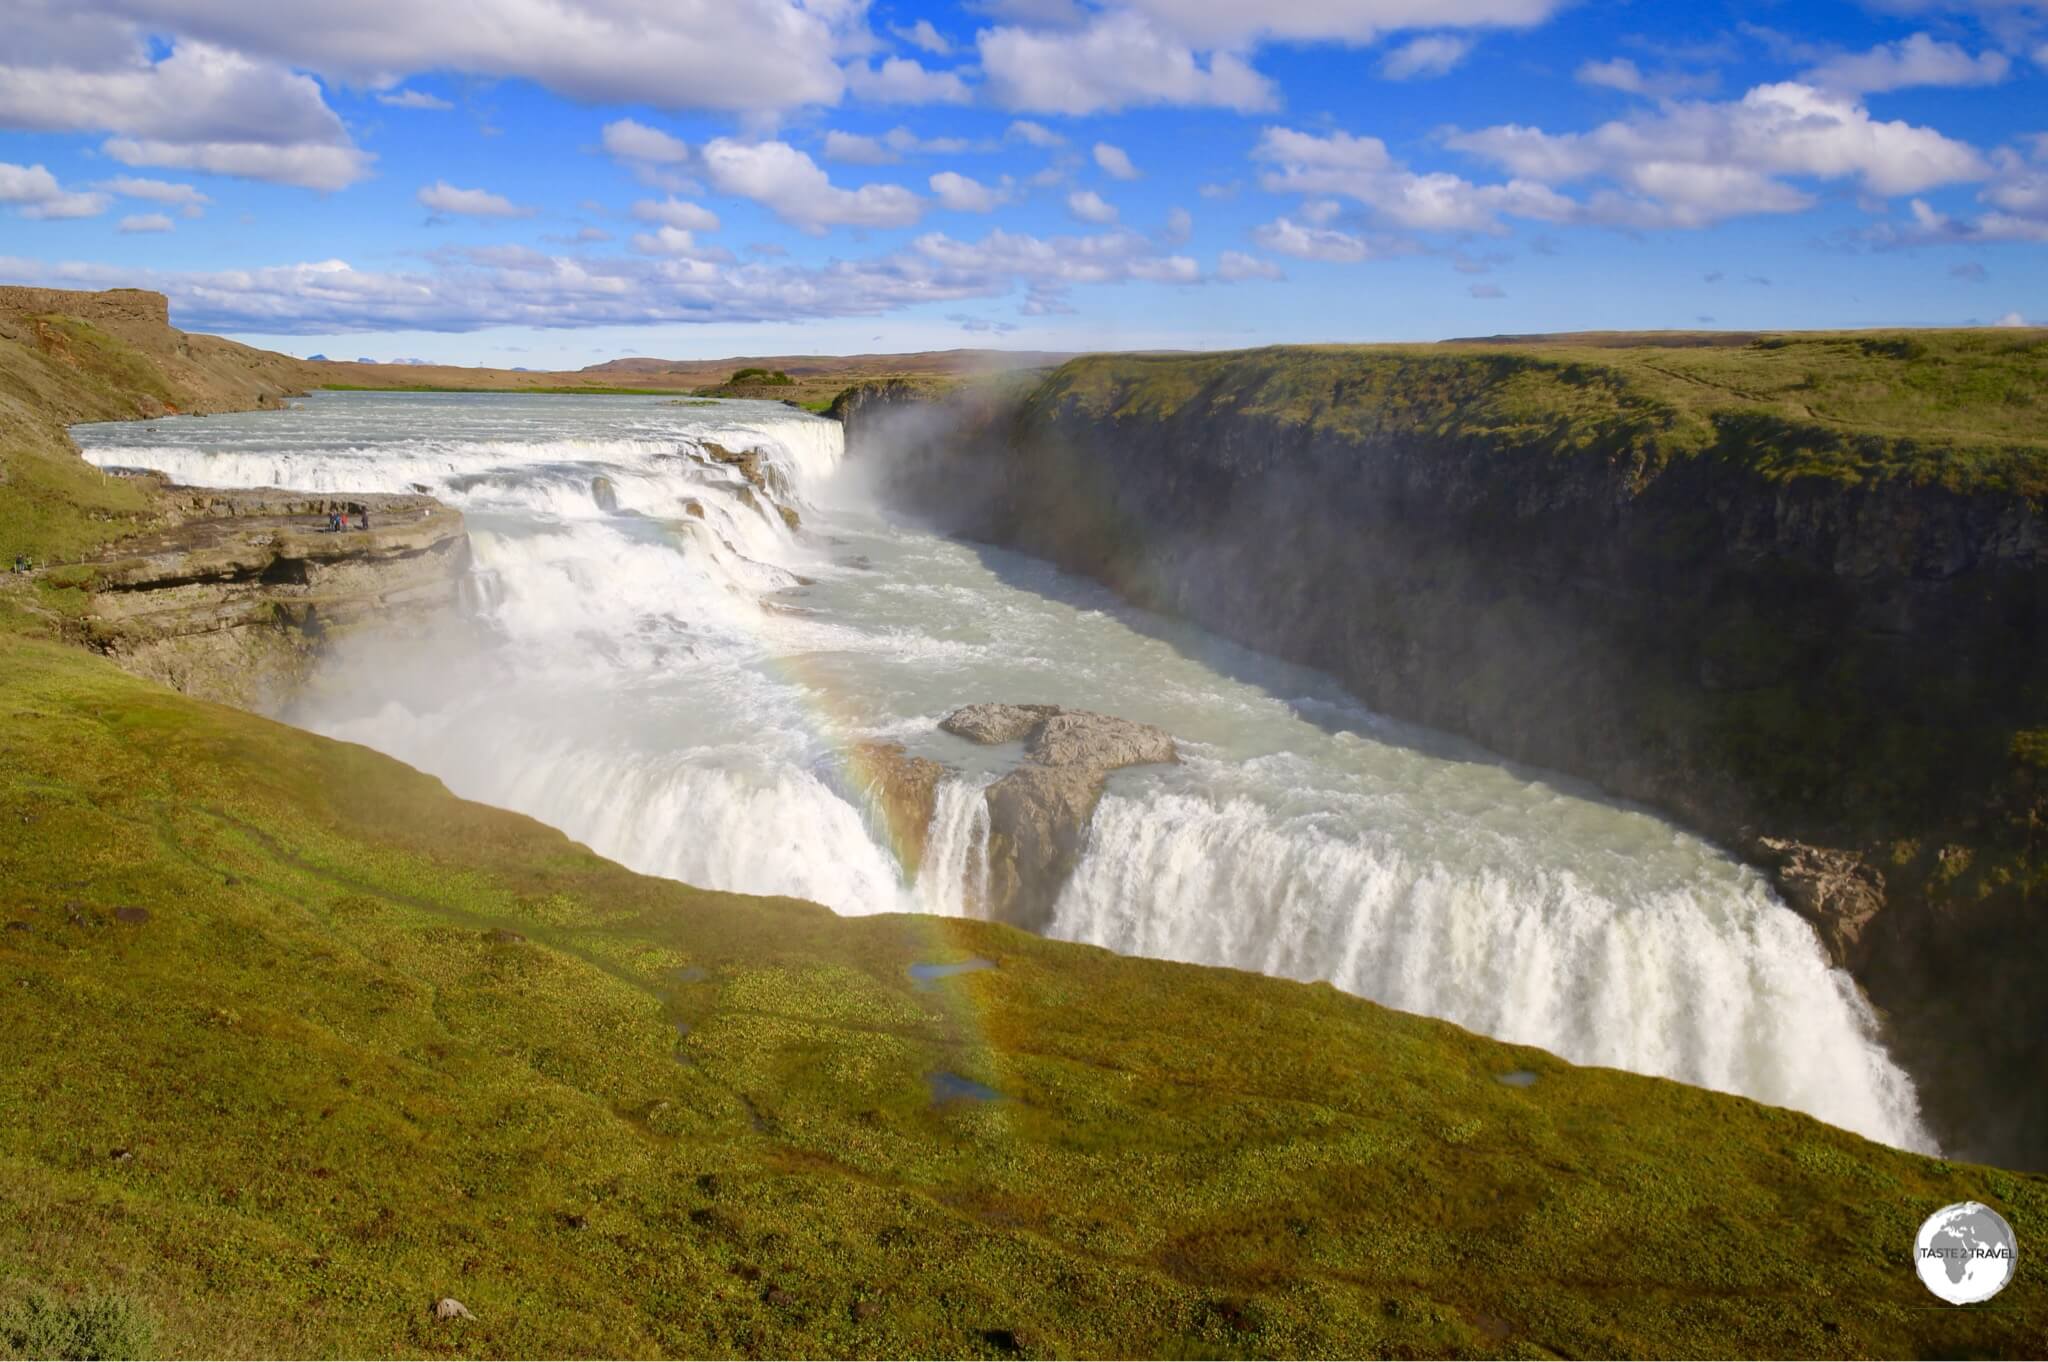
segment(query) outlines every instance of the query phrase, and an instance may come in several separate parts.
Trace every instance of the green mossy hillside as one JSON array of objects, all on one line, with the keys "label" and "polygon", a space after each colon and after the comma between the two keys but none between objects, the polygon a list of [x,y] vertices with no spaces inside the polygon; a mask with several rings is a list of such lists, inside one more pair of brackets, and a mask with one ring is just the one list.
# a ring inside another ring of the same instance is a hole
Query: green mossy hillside
[{"label": "green mossy hillside", "polygon": [[2048,496],[2048,330],[1808,333],[1725,338],[1735,343],[1649,345],[1629,336],[1408,346],[1299,346],[1203,355],[1103,355],[1069,361],[1031,399],[1041,409],[1071,403],[1090,413],[1144,421],[1231,414],[1310,428],[1349,440],[1412,439],[1481,446],[1509,455],[1592,456],[1629,461],[1649,476],[1673,460],[1711,453],[1757,467],[1773,477],[1824,477],[1846,484],[1895,477],[1965,489]]},{"label": "green mossy hillside", "polygon": [[[175,1355],[2029,1355],[2048,1329],[2048,1263],[2023,1250],[2020,1279],[1989,1309],[1939,1309],[1913,1278],[1908,1246],[1928,1211],[1970,1197],[1997,1205],[2026,1245],[2048,1242],[2048,1180],[1897,1153],[1792,1113],[1668,1082],[1569,1064],[1313,985],[1117,956],[977,922],[893,916],[844,920],[807,904],[715,894],[631,874],[529,820],[455,799],[438,782],[367,750],[173,695],[74,650],[1,639],[0,1037],[0,1347],[16,1323],[105,1330]],[[954,1074],[999,1091],[1000,1101],[933,1101],[933,1074]],[[921,987],[909,966],[979,957],[997,966]],[[475,1317],[437,1323],[429,1306],[456,1297]]]},{"label": "green mossy hillside", "polygon": [[[131,298],[162,298],[127,291],[93,294],[0,288],[0,568],[20,554],[38,564],[76,558],[148,524],[154,505],[146,487],[103,473],[82,460],[62,429],[70,423],[274,405],[299,388],[303,367],[296,361],[213,337],[177,333],[148,311],[134,315]],[[67,305],[72,311],[43,311],[50,305]]]}]

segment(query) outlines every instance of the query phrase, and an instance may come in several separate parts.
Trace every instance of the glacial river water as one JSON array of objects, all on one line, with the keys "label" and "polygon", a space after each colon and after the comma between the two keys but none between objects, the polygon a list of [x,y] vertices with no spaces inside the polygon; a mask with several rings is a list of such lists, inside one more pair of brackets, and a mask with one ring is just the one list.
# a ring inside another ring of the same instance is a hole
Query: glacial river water
[{"label": "glacial river water", "polygon": [[[477,621],[436,641],[362,642],[336,657],[293,721],[375,747],[440,776],[461,795],[532,814],[635,869],[717,888],[808,897],[844,912],[977,912],[987,825],[979,790],[1015,755],[944,736],[934,722],[958,706],[984,700],[1061,703],[1156,723],[1179,737],[1185,762],[1113,775],[1051,931],[1125,952],[1327,980],[1348,991],[1582,1061],[1659,1074],[1798,1108],[1893,1145],[1932,1149],[1909,1081],[1880,1046],[1868,1007],[1760,876],[1668,823],[1541,772],[1510,768],[1471,746],[1375,716],[1327,679],[1139,611],[1034,559],[931,535],[877,505],[836,424],[764,403],[544,396],[318,394],[289,411],[76,428],[94,462],[157,468],[188,484],[335,491],[430,491],[465,513],[473,543],[470,595]],[[868,738],[893,739],[960,772],[942,790],[922,871],[906,882],[850,747]],[[756,450],[803,520],[794,530],[732,468],[688,456],[705,442]]]}]

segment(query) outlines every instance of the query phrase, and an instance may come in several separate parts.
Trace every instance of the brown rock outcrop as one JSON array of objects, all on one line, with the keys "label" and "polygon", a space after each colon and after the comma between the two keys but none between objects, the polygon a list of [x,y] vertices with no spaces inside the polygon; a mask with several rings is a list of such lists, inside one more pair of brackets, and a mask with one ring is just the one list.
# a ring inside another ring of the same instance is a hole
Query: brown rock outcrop
[{"label": "brown rock outcrop", "polygon": [[1058,706],[1040,705],[976,704],[960,709],[940,722],[940,729],[983,745],[994,745],[1021,740],[1047,720],[1061,712]]},{"label": "brown rock outcrop", "polygon": [[1110,771],[1134,765],[1177,762],[1174,739],[1160,728],[1112,716],[1045,705],[979,704],[960,709],[940,723],[943,730],[988,746],[1024,739],[1027,762],[989,786],[985,796],[990,815],[988,915],[1034,931],[1046,929],[1060,891],[1080,857],[1089,823]]},{"label": "brown rock outcrop", "polygon": [[[270,490],[230,491],[169,487],[163,496],[172,521],[154,532],[123,541],[96,559],[63,568],[91,592],[91,610],[84,624],[89,642],[128,670],[201,697],[250,708],[275,709],[303,682],[322,652],[341,635],[367,624],[400,629],[457,606],[469,545],[460,515],[429,496],[371,494],[337,497]],[[368,516],[369,529],[331,532],[326,527],[329,512]]]},{"label": "brown rock outcrop", "polygon": [[1853,851],[1818,847],[1784,838],[1762,837],[1755,841],[1755,855],[1772,869],[1775,884],[1786,903],[1812,923],[1834,963],[1854,971],[1864,963],[1870,946],[1865,933],[1886,902],[1883,875]]},{"label": "brown rock outcrop", "polygon": [[909,755],[901,744],[875,741],[856,744],[852,752],[858,769],[874,789],[906,876],[914,879],[921,863],[936,802],[936,791],[947,770],[937,761]]}]

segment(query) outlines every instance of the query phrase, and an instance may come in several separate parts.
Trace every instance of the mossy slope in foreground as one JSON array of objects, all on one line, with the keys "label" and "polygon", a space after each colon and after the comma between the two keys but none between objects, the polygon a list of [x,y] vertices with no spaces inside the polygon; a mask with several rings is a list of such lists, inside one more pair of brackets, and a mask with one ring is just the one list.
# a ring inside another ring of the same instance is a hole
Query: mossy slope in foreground
[{"label": "mossy slope in foreground", "polygon": [[[979,923],[895,917],[843,920],[805,904],[713,894],[630,874],[528,820],[454,799],[435,781],[370,752],[170,694],[73,651],[0,640],[0,876],[10,900],[0,947],[0,1310],[43,1292],[133,1303],[165,1351],[188,1354],[1763,1354],[2026,1354],[2039,1348],[2048,1294],[2038,1253],[1991,1309],[1941,1310],[1913,1279],[1908,1246],[1926,1212],[1965,1197],[1997,1204],[2027,1246],[2048,1243],[2048,1180],[1909,1157],[1789,1113],[1679,1085],[1566,1063],[1313,986],[1108,955]],[[1007,1100],[932,1106],[930,1076],[944,1071],[992,1086]],[[1000,965],[919,990],[907,967],[971,954]],[[427,1307],[443,1294],[466,1302],[474,1321],[435,1324]],[[1518,1067],[1540,1075],[1528,1089],[1495,1081]]]}]

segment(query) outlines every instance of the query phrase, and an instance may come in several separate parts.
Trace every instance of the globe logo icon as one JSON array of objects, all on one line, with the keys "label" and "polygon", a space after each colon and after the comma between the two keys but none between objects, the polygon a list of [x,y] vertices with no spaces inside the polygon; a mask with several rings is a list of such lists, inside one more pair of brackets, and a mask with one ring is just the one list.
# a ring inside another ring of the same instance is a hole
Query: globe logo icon
[{"label": "globe logo icon", "polygon": [[2016,1274],[2017,1240],[2009,1223],[1997,1212],[1980,1203],[1972,1201],[1948,1205],[1925,1219],[1916,1236],[1914,1254],[1917,1275],[1932,1293],[1952,1306],[1985,1302],[1999,1293]]}]

